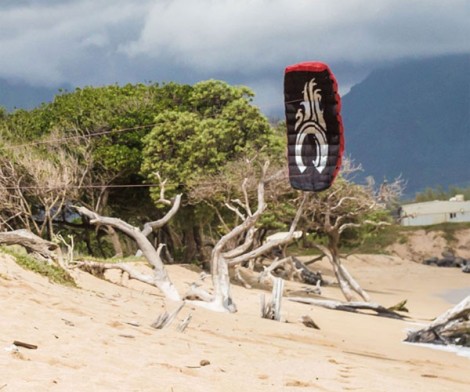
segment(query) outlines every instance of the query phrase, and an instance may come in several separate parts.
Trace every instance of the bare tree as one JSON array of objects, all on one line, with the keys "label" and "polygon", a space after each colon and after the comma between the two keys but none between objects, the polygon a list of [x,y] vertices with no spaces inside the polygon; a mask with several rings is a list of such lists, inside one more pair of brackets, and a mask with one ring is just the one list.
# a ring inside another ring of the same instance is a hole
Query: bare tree
[{"label": "bare tree", "polygon": [[[108,185],[115,176],[112,172],[106,176],[99,170],[93,170],[94,163],[90,138],[76,129],[68,131],[76,133],[72,136],[67,137],[67,143],[57,143],[64,140],[63,135],[58,129],[53,129],[44,140],[40,140],[33,146],[5,146],[5,156],[0,158],[0,195],[2,203],[2,211],[0,215],[0,224],[6,229],[12,230],[18,227],[22,227],[43,237],[51,239],[55,236],[55,223],[65,223],[67,219],[67,206],[79,199],[93,210],[101,211],[106,204],[108,192]],[[122,249],[119,237],[111,226],[102,226],[101,229],[110,237],[116,256],[122,256]],[[95,185],[95,181],[99,181],[99,186]]]},{"label": "bare tree", "polygon": [[[227,208],[238,217],[239,223],[219,239],[214,247],[211,257],[211,271],[213,287],[213,294],[199,288],[197,284],[193,284],[183,298],[196,304],[216,311],[227,312],[236,312],[236,306],[230,292],[230,274],[229,270],[246,261],[268,253],[275,247],[281,246],[292,241],[294,237],[294,231],[302,213],[302,203],[298,210],[287,235],[280,239],[262,244],[253,243],[254,234],[257,230],[256,225],[266,209],[265,192],[265,184],[270,179],[266,177],[269,164],[264,164],[257,187],[257,205],[255,210],[252,208],[247,188],[248,178],[241,184],[243,200],[236,199],[226,203]],[[154,273],[152,277],[136,272],[124,263],[98,263],[88,261],[77,263],[82,267],[100,270],[115,269],[128,273],[129,277],[158,287],[168,298],[176,300],[181,298],[171,281],[166,271],[160,256],[163,243],[156,250],[147,238],[148,234],[154,229],[168,222],[176,212],[180,202],[181,194],[173,202],[170,209],[163,219],[148,223],[141,230],[119,219],[101,216],[85,207],[77,207],[78,212],[90,219],[90,223],[97,225],[107,225],[119,230],[135,240],[142,253],[154,268]],[[162,192],[161,199],[166,200]]]},{"label": "bare tree", "polygon": [[23,189],[23,178],[24,174],[19,167],[6,157],[1,157],[0,162],[0,197],[1,203],[0,220],[1,218],[0,227],[2,231],[6,230],[11,230],[15,228],[14,222],[19,221],[23,227],[30,231],[33,224],[31,208],[25,196]]},{"label": "bare tree", "polygon": [[348,229],[361,227],[366,225],[379,226],[390,225],[389,221],[385,219],[369,219],[373,214],[383,210],[384,204],[378,203],[384,201],[385,196],[389,202],[394,198],[398,198],[402,190],[402,181],[399,179],[389,185],[386,196],[384,190],[376,192],[373,186],[363,186],[352,183],[348,178],[361,168],[346,160],[343,167],[342,174],[330,189],[324,192],[315,194],[310,197],[305,207],[306,215],[306,226],[309,231],[324,234],[327,238],[327,245],[314,244],[327,258],[331,264],[337,280],[344,295],[348,301],[354,300],[353,291],[366,301],[370,301],[370,297],[348,271],[342,262],[342,258],[339,251],[341,237]]},{"label": "bare tree", "polygon": [[69,144],[59,145],[50,141],[57,137],[57,132],[52,132],[44,142],[38,142],[35,147],[27,146],[16,146],[6,147],[5,155],[1,158],[0,173],[0,194],[2,198],[2,207],[6,212],[2,213],[3,225],[7,228],[13,228],[13,221],[19,221],[23,227],[41,236],[46,235],[51,239],[54,234],[53,223],[63,211],[64,204],[78,197],[90,171],[90,152],[87,146],[71,140]]},{"label": "bare tree", "polygon": [[[119,230],[134,240],[144,256],[153,268],[153,275],[144,274],[132,269],[127,263],[102,263],[86,261],[76,264],[81,267],[102,270],[113,269],[117,269],[127,273],[131,279],[135,279],[159,288],[166,297],[173,300],[180,300],[181,297],[168,275],[161,258],[161,254],[164,244],[160,244],[156,250],[153,245],[146,236],[150,233],[145,229],[160,227],[167,223],[175,213],[175,208],[170,209],[166,216],[159,221],[147,223],[142,231],[138,228],[133,226],[122,220],[117,218],[101,216],[85,207],[77,207],[77,211],[82,215],[90,219],[90,223],[98,226],[101,225],[109,226]],[[179,206],[181,195],[178,195],[174,203],[175,206]]]},{"label": "bare tree", "polygon": [[[230,270],[237,266],[259,257],[269,255],[273,249],[294,241],[294,232],[302,214],[302,201],[286,235],[276,240],[263,243],[256,241],[256,236],[260,219],[267,209],[266,196],[266,189],[269,183],[283,177],[283,172],[269,173],[269,163],[264,163],[257,181],[253,171],[255,166],[251,160],[245,162],[238,162],[238,169],[246,175],[241,186],[241,197],[232,199],[224,203],[227,210],[232,212],[235,219],[230,220],[235,223],[234,227],[230,228],[230,224],[224,219],[221,211],[214,205],[225,232],[215,244],[211,254],[211,272],[214,289],[214,294],[210,300],[212,309],[235,312],[236,308],[230,290]],[[223,172],[218,179],[216,175],[211,178],[211,186],[203,187],[199,184],[193,189],[192,198],[206,199],[212,199],[215,194],[226,194],[232,195],[237,193],[229,188],[234,184],[225,178]],[[251,205],[256,198],[256,209]],[[254,198],[253,189],[256,193]]]}]

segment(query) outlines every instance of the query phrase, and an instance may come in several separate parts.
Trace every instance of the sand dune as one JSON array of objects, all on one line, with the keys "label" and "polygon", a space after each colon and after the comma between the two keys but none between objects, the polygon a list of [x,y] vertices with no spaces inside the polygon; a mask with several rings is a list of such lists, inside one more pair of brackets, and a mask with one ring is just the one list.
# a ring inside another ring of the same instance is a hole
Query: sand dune
[{"label": "sand dune", "polygon": [[[0,391],[242,391],[466,391],[470,382],[470,359],[455,354],[402,343],[407,331],[429,321],[470,293],[470,276],[455,269],[441,269],[420,265],[394,256],[353,256],[346,262],[349,270],[376,301],[388,307],[407,298],[410,318],[406,321],[388,319],[366,314],[354,314],[283,301],[283,323],[261,319],[259,315],[259,290],[248,290],[234,285],[233,292],[239,311],[235,314],[221,314],[187,305],[183,308],[174,324],[163,330],[156,330],[149,326],[163,310],[173,310],[178,304],[165,301],[156,289],[113,276],[118,285],[76,271],[79,290],[52,284],[44,278],[19,267],[7,256],[0,256]],[[197,274],[179,266],[169,266],[170,277],[183,292],[186,284],[197,279]],[[322,329],[316,330],[305,327],[298,319],[303,315],[310,315]],[[337,287],[325,287],[322,295],[328,298],[343,299]],[[176,324],[191,313],[193,319],[184,333],[176,331]],[[16,340],[38,345],[36,350],[21,348],[12,352],[12,343]],[[299,290],[303,285],[288,283],[287,294]],[[328,276],[330,272],[327,265],[321,263],[317,266]]]}]

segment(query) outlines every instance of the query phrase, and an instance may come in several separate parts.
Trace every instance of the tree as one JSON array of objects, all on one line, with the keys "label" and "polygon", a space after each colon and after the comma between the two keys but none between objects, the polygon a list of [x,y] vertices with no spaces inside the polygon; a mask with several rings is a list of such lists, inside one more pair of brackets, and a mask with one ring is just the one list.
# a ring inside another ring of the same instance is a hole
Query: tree
[{"label": "tree", "polygon": [[[156,173],[172,180],[174,189],[182,190],[192,178],[202,173],[215,173],[227,162],[267,144],[272,131],[265,117],[250,102],[252,94],[247,88],[230,86],[223,82],[212,80],[195,84],[189,93],[189,107],[165,110],[156,116],[154,127],[144,140],[142,173],[152,182]],[[158,199],[158,189],[154,193]]]},{"label": "tree", "polygon": [[61,146],[45,143],[34,148],[22,146],[6,147],[1,158],[0,173],[0,193],[2,197],[2,219],[5,226],[12,228],[13,221],[19,221],[24,227],[40,236],[45,236],[50,240],[54,234],[54,222],[62,213],[66,203],[79,198],[80,190],[89,168],[78,163],[79,159],[87,160],[86,155],[88,151],[81,149],[82,145],[78,144]]},{"label": "tree", "polygon": [[[268,253],[274,248],[288,243],[293,240],[294,231],[302,213],[302,204],[299,208],[290,228],[288,235],[281,239],[262,244],[258,244],[253,241],[254,235],[257,229],[256,225],[266,208],[265,193],[265,185],[271,179],[267,176],[268,170],[268,163],[266,163],[261,170],[257,185],[257,203],[256,210],[252,209],[247,188],[248,178],[246,178],[241,186],[241,191],[244,196],[243,201],[237,200],[227,206],[239,219],[239,223],[232,228],[228,228],[228,232],[219,239],[215,245],[211,255],[211,273],[214,290],[213,295],[193,285],[182,299],[198,298],[197,304],[216,311],[235,312],[236,307],[230,292],[230,276],[229,269],[249,260]],[[102,216],[84,207],[79,207],[77,212],[90,219],[91,224],[111,226],[123,232],[136,241],[137,245],[154,269],[153,277],[136,272],[124,263],[113,263],[79,262],[80,266],[97,270],[116,269],[128,273],[130,278],[137,279],[143,282],[157,286],[169,299],[177,300],[181,298],[172,283],[164,267],[160,254],[163,245],[161,242],[156,251],[146,236],[156,227],[163,227],[156,222],[147,223],[142,230],[127,223],[120,219]],[[172,206],[162,223],[166,224],[177,211],[181,200],[181,194],[172,202]],[[166,200],[162,193],[159,200]]]},{"label": "tree", "polygon": [[[159,112],[188,106],[188,92],[191,86],[169,83],[164,85],[152,84],[118,85],[78,88],[71,92],[62,91],[50,102],[30,111],[19,110],[6,114],[0,123],[0,133],[4,142],[10,145],[34,144],[48,140],[57,144],[66,145],[76,140],[84,142],[88,140],[91,150],[92,166],[88,173],[91,184],[103,186],[89,189],[87,203],[103,213],[108,206],[108,200],[117,204],[122,200],[122,193],[113,192],[111,185],[142,184],[143,178],[139,173],[142,160],[142,139],[150,131],[155,117]],[[143,191],[139,197],[149,197]],[[78,162],[86,166],[88,162]],[[124,200],[123,205],[131,204]]]},{"label": "tree", "polygon": [[[252,94],[246,87],[233,87],[223,82],[210,80],[193,85],[188,94],[187,104],[177,110],[173,108],[162,112],[156,116],[154,128],[144,139],[142,174],[150,182],[156,182],[156,173],[170,180],[166,187],[170,194],[180,193],[187,194],[188,184],[202,175],[210,175],[219,172],[226,164],[250,152],[259,150],[264,146],[274,145],[272,129],[266,119],[257,108],[251,105]],[[172,225],[171,239],[165,241],[174,244],[185,244],[181,257],[187,261],[201,258],[203,243],[198,223],[192,225],[200,216],[198,207],[184,203],[184,207]],[[159,198],[159,188],[152,188],[151,195],[155,200]]]},{"label": "tree", "polygon": [[[131,192],[116,186],[155,184],[157,171],[170,180],[166,190],[175,194],[185,190],[186,183],[197,173],[215,173],[229,161],[249,150],[259,150],[263,145],[280,147],[279,138],[274,137],[270,125],[258,109],[251,104],[253,93],[245,87],[233,87],[223,82],[211,80],[193,86],[170,83],[162,85],[146,84],[79,88],[71,92],[61,91],[53,101],[30,111],[20,110],[4,114],[0,123],[2,141],[11,147],[21,145],[35,149],[35,143],[54,143],[61,146],[84,144],[89,152],[86,159],[77,156],[77,163],[87,169],[78,198],[97,213],[109,215],[116,211],[124,218],[136,220],[140,215],[157,219],[163,214],[156,204],[152,206],[148,189],[134,187]],[[200,255],[203,246],[199,237],[199,223],[188,225],[203,217],[199,208],[185,205],[173,222],[160,233],[179,259],[193,260]],[[159,190],[157,186],[150,191],[154,201],[158,200]],[[138,206],[134,201],[137,193],[139,200]],[[45,157],[46,153],[39,159],[52,161]]]},{"label": "tree", "polygon": [[461,194],[463,195],[465,200],[470,200],[470,187],[463,188],[461,187],[449,187],[446,191],[442,186],[438,186],[435,188],[427,188],[420,192],[416,194],[415,202],[422,202],[438,200],[448,200],[456,195]]},{"label": "tree", "polygon": [[347,178],[361,168],[356,167],[347,159],[343,164],[343,171],[331,188],[326,191],[314,194],[309,197],[305,205],[304,228],[309,231],[326,236],[327,241],[326,246],[315,242],[314,246],[320,250],[330,261],[342,292],[349,302],[353,299],[352,290],[366,301],[370,300],[369,296],[347,270],[342,262],[340,252],[340,243],[341,237],[350,230],[368,226],[376,227],[390,224],[390,218],[384,209],[385,205],[398,198],[402,192],[402,180],[398,179],[389,185],[386,193],[383,188],[377,192],[372,186],[362,186],[354,183]]},{"label": "tree", "polygon": [[270,241],[262,244],[256,243],[253,239],[257,229],[256,225],[267,207],[265,199],[265,185],[269,180],[267,177],[267,172],[268,164],[264,164],[257,188],[257,205],[256,210],[252,211],[246,188],[246,179],[242,186],[244,197],[242,200],[235,200],[233,204],[226,205],[230,209],[240,218],[241,222],[233,228],[218,241],[214,247],[211,257],[211,269],[214,286],[214,296],[213,303],[218,307],[226,309],[231,312],[236,311],[236,307],[231,297],[230,288],[230,278],[229,269],[247,261],[271,252],[272,249],[289,243],[293,241],[296,227],[302,213],[303,205],[305,198],[303,198],[295,217],[286,236],[275,241]]}]

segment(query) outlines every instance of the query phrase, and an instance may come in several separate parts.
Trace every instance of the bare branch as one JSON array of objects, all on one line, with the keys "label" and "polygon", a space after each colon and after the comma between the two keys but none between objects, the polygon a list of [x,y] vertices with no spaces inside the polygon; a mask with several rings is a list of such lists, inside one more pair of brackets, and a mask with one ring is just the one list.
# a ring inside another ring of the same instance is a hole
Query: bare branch
[{"label": "bare branch", "polygon": [[164,244],[160,244],[157,251],[144,234],[137,228],[117,218],[107,217],[103,217],[83,206],[75,208],[80,214],[89,218],[90,219],[90,223],[98,225],[109,225],[121,231],[133,239],[134,239],[140,249],[147,260],[154,268],[154,285],[158,287],[169,299],[180,300],[180,297],[176,289],[168,276],[160,256]]},{"label": "bare branch", "polygon": [[331,207],[331,209],[329,210],[334,211],[338,209],[338,208],[342,206],[342,204],[346,201],[355,201],[359,200],[355,197],[344,197],[340,199],[340,200],[335,206]]},{"label": "bare branch", "polygon": [[359,310],[371,310],[376,312],[378,316],[397,319],[402,319],[405,317],[393,311],[378,304],[366,302],[342,302],[330,300],[322,300],[309,298],[291,297],[288,300],[301,303],[323,307],[325,308],[350,312],[356,312]]},{"label": "bare branch", "polygon": [[383,226],[389,226],[390,224],[389,222],[379,221],[381,222],[376,222],[368,220],[366,220],[360,223],[348,223],[341,225],[338,231],[341,235],[346,229],[354,227],[360,227],[364,225],[370,225],[378,227]]},{"label": "bare branch", "polygon": [[171,205],[172,204],[171,200],[165,198],[165,186],[167,182],[167,179],[163,180],[159,172],[154,173],[154,175],[157,179],[160,185],[160,194],[159,198],[156,202],[157,204],[159,203],[167,205]]},{"label": "bare branch", "polygon": [[[178,194],[175,199],[170,210],[166,213],[164,217],[156,221],[145,223],[142,232],[143,236],[148,236],[151,232],[164,226],[172,219],[180,208],[182,195]],[[171,201],[170,203],[169,205],[171,205]]]},{"label": "bare branch", "polygon": [[[229,203],[225,203],[225,206],[230,210],[234,212],[237,216],[243,220],[247,219],[246,218],[239,210],[239,209]],[[233,201],[236,202],[236,200]]]},{"label": "bare branch", "polygon": [[245,241],[239,246],[227,252],[223,253],[224,258],[229,259],[233,258],[240,255],[244,253],[253,245],[254,237],[255,234],[257,230],[255,227],[250,227],[252,228],[249,228],[245,237]]},{"label": "bare branch", "polygon": [[292,223],[289,231],[287,235],[283,238],[268,242],[255,249],[250,252],[241,255],[228,260],[228,264],[231,266],[242,263],[250,259],[258,257],[264,254],[274,248],[280,246],[290,243],[294,237],[294,232],[300,218],[303,212],[303,207],[307,198],[308,193],[304,193],[303,199],[298,209],[295,217]]}]

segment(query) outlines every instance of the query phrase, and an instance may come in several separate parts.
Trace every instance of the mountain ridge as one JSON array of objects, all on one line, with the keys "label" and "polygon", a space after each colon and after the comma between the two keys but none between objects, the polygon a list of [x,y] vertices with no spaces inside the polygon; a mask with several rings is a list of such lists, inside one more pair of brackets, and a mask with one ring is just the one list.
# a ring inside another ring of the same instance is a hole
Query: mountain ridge
[{"label": "mountain ridge", "polygon": [[428,187],[469,186],[470,180],[470,54],[463,54],[408,61],[375,70],[362,82],[356,85],[343,98],[343,117],[346,139],[346,154],[363,166],[364,171],[361,177],[372,176],[379,182],[384,179],[391,180],[401,175],[407,183],[406,195],[410,196]]}]

